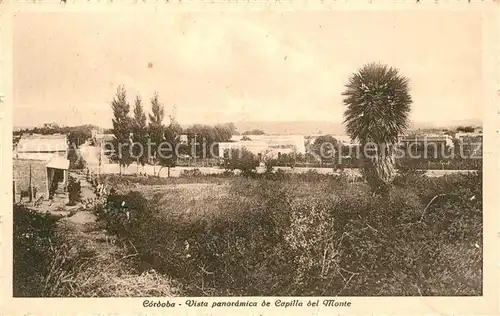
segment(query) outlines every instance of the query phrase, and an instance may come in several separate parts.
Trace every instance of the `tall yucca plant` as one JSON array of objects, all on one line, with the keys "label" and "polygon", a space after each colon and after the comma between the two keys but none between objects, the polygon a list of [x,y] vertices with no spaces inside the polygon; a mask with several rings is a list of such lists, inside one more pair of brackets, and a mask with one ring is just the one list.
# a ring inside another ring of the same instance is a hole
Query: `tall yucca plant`
[{"label": "tall yucca plant", "polygon": [[386,192],[395,175],[395,146],[398,141],[398,136],[404,132],[409,126],[409,116],[412,100],[409,90],[409,79],[401,75],[397,69],[377,63],[371,63],[364,66],[350,77],[345,91],[341,94],[345,97],[343,101],[347,108],[344,113],[344,122],[347,132],[353,140],[358,140],[361,146],[361,153],[364,165],[363,172],[373,190],[378,193]]}]

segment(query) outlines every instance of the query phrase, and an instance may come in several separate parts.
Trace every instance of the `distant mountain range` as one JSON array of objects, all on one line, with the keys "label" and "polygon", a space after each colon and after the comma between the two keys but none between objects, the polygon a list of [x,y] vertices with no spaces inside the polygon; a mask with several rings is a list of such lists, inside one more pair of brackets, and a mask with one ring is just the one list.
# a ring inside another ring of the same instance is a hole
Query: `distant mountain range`
[{"label": "distant mountain range", "polygon": [[[263,130],[267,134],[325,134],[342,135],[346,134],[344,126],[342,122],[322,121],[300,121],[278,122],[248,121],[246,122],[239,122],[235,123],[238,131],[242,133],[246,131],[257,129]],[[459,126],[470,126],[477,127],[482,126],[482,122],[479,120],[460,120],[458,121],[449,121],[445,123],[427,122],[412,122],[410,129],[414,130],[421,129],[455,129]]]},{"label": "distant mountain range", "polygon": [[[239,133],[257,129],[263,130],[266,134],[297,135],[320,134],[345,135],[345,130],[342,122],[322,121],[243,121],[234,123]],[[411,122],[411,130],[424,129],[455,129],[459,126],[469,126],[478,127],[482,126],[482,120],[467,119],[465,120],[448,121],[443,123],[437,122]],[[32,128],[34,127],[22,126],[24,127],[15,126],[14,131],[21,129]]]}]

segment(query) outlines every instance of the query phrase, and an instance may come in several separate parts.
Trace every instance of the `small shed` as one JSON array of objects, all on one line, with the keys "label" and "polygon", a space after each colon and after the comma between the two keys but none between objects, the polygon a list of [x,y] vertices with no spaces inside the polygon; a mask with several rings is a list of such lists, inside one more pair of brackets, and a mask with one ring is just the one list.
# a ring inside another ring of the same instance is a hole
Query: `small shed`
[{"label": "small shed", "polygon": [[50,196],[51,189],[57,189],[60,183],[67,186],[70,161],[67,159],[56,154],[52,158],[46,165],[47,183],[46,187],[47,191],[47,197],[51,197]]}]

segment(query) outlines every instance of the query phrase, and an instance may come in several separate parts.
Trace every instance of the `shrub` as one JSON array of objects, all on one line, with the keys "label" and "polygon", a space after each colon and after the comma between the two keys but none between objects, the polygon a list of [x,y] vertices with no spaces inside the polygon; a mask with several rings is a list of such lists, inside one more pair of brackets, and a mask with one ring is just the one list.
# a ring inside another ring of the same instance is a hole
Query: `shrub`
[{"label": "shrub", "polygon": [[105,222],[107,230],[111,233],[119,234],[122,237],[129,237],[131,232],[129,229],[135,223],[142,220],[151,213],[146,212],[147,200],[143,197],[141,193],[135,191],[131,191],[127,194],[122,194],[112,193],[108,195],[106,203],[103,207],[99,206],[98,205],[94,211],[98,217]]},{"label": "shrub", "polygon": [[182,177],[198,177],[203,176],[202,172],[197,168],[193,169],[183,170],[183,172],[181,174]]},{"label": "shrub", "polygon": [[415,181],[419,178],[423,177],[425,175],[426,171],[421,169],[418,169],[416,164],[407,164],[399,162],[398,164],[397,162],[398,173],[395,178],[393,184],[397,185],[398,186],[404,186]]},{"label": "shrub", "polygon": [[336,220],[331,217],[330,210],[331,203],[323,199],[309,198],[295,201],[291,206],[291,224],[284,237],[291,254],[295,258],[297,265],[295,273],[295,282],[301,285],[299,288],[302,295],[316,294],[321,293],[329,285],[340,283],[338,266],[340,250],[335,243],[335,238],[338,234],[333,222]]},{"label": "shrub", "polygon": [[327,175],[320,174],[315,170],[312,169],[298,175],[300,180],[304,181],[309,182],[321,181],[326,179],[330,177],[331,176]]},{"label": "shrub", "polygon": [[242,174],[246,176],[254,175],[259,164],[259,162],[257,158],[254,154],[247,150],[243,148],[244,149],[232,149],[230,152],[228,157],[224,159],[223,164],[224,168],[231,171],[236,169],[241,170]]},{"label": "shrub", "polygon": [[268,156],[264,158],[265,173],[268,174],[274,173],[273,172],[274,167],[277,165],[277,160],[272,157]]},{"label": "shrub", "polygon": [[39,296],[42,291],[44,278],[50,267],[50,258],[47,254],[51,253],[51,239],[55,234],[56,220],[46,215],[37,213],[26,208],[21,205],[14,205],[13,220],[13,295],[16,297],[30,297]]}]

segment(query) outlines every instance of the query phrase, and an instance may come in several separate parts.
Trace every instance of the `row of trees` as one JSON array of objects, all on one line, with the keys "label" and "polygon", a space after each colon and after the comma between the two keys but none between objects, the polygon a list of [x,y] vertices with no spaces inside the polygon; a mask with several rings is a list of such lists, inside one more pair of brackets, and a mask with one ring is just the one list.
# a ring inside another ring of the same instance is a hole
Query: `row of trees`
[{"label": "row of trees", "polygon": [[[192,125],[184,129],[183,133],[187,136],[187,147],[192,151],[188,154],[191,156],[210,158],[218,158],[218,148],[217,143],[222,142],[227,142],[231,141],[232,136],[237,134],[236,126],[232,123],[227,123],[225,124],[218,124],[213,126],[209,125],[198,124]],[[213,148],[213,151],[207,150],[207,148]]]},{"label": "row of trees", "polygon": [[127,167],[134,161],[139,165],[144,166],[147,162],[152,161],[155,166],[167,167],[170,172],[170,167],[175,166],[176,158],[176,152],[170,148],[164,148],[158,145],[167,141],[174,149],[179,140],[181,130],[180,126],[171,115],[168,126],[163,123],[165,114],[165,110],[159,100],[159,96],[156,92],[151,99],[151,112],[146,117],[141,97],[137,96],[135,100],[132,114],[126,91],[123,86],[119,86],[114,99],[111,103],[113,114],[112,122],[113,126],[112,132],[115,136],[114,147],[117,152],[117,157],[120,167],[121,172],[122,167]]},{"label": "row of trees", "polygon": [[252,130],[246,131],[241,134],[243,135],[263,135],[266,133],[262,130],[258,129],[254,129]]},{"label": "row of trees", "polygon": [[[111,104],[113,112],[113,127],[112,132],[115,137],[114,149],[118,149],[117,156],[121,171],[122,167],[128,167],[133,161],[142,166],[151,161],[154,166],[159,165],[158,175],[163,167],[167,167],[170,176],[170,168],[175,166],[179,156],[193,157],[218,155],[217,151],[206,150],[217,143],[230,141],[232,136],[237,132],[234,123],[220,124],[213,126],[197,124],[184,128],[169,114],[169,124],[164,124],[165,110],[159,99],[159,95],[155,93],[151,99],[151,113],[146,115],[141,97],[136,97],[132,113],[125,88],[121,85],[117,90],[115,97]],[[180,135],[185,135],[186,139],[182,140]],[[169,144],[163,147],[159,144]]]}]

